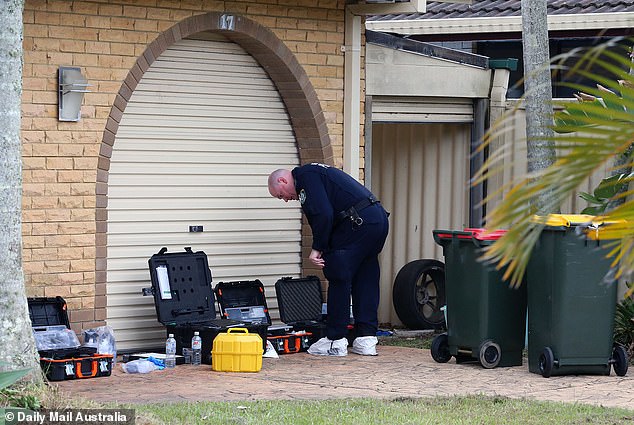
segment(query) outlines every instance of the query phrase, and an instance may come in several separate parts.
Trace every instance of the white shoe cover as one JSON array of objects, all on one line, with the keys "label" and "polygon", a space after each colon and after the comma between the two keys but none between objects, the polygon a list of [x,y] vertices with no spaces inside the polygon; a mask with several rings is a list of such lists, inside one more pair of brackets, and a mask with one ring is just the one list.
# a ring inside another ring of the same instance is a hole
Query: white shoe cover
[{"label": "white shoe cover", "polygon": [[354,341],[350,351],[356,354],[370,356],[377,356],[376,346],[378,342],[377,337],[373,336],[364,336],[362,337],[357,337]]},{"label": "white shoe cover", "polygon": [[336,356],[347,356],[347,348],[348,342],[346,338],[342,338],[337,340],[331,340],[326,337],[323,337],[314,343],[308,348],[307,352],[313,355]]}]

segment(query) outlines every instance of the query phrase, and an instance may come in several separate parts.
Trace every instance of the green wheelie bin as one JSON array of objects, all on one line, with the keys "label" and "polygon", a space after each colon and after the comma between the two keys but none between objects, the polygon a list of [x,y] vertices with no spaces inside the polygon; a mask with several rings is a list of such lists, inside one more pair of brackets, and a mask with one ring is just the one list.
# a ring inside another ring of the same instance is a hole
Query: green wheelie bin
[{"label": "green wheelie bin", "polygon": [[482,249],[503,235],[503,230],[486,233],[484,229],[467,228],[462,231],[434,230],[433,235],[436,242],[443,247],[445,262],[445,277],[447,332],[436,336],[432,342],[431,353],[434,360],[443,363],[455,356],[456,362],[479,361],[484,368],[522,365],[522,352],[525,346],[527,296],[526,285],[522,285],[517,289],[510,288],[508,283],[503,280],[503,271],[481,261]]},{"label": "green wheelie bin", "polygon": [[622,376],[626,374],[628,366],[627,352],[622,346],[613,344],[614,319],[617,301],[617,283],[613,275],[609,274],[612,259],[606,258],[611,240],[604,236],[610,224],[603,226],[592,222],[594,216],[553,214],[546,217],[535,217],[545,225],[532,253],[527,270],[526,280],[528,289],[528,355],[529,371],[547,377],[554,375],[579,374],[592,374],[609,375],[612,365],[617,375]]}]

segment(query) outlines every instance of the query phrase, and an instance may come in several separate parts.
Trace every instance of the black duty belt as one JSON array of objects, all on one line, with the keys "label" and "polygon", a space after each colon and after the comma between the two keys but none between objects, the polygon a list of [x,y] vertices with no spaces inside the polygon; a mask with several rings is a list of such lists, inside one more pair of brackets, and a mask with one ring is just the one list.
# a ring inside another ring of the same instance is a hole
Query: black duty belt
[{"label": "black duty belt", "polygon": [[363,224],[363,219],[359,216],[358,212],[365,208],[380,202],[379,200],[372,195],[361,200],[354,205],[348,208],[337,213],[335,216],[334,226],[336,226],[345,220],[348,219],[355,225],[359,226]]}]

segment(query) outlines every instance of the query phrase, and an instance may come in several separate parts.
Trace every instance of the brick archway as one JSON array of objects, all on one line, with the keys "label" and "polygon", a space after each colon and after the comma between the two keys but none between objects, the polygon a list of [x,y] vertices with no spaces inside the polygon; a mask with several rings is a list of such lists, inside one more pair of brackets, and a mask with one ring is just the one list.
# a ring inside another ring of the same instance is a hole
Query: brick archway
[{"label": "brick archway", "polygon": [[264,68],[275,85],[286,107],[297,143],[301,163],[318,162],[333,164],[333,152],[325,119],[316,92],[304,70],[293,54],[279,38],[270,30],[249,19],[239,15],[216,12],[211,12],[183,20],[158,36],[138,59],[127,75],[115,99],[108,118],[104,132],[99,155],[96,186],[96,257],[95,320],[105,321],[106,315],[107,243],[107,211],[108,177],[112,152],[119,124],[129,100],[137,85],[150,66],[165,50],[178,41],[203,31],[219,33],[242,47]]}]

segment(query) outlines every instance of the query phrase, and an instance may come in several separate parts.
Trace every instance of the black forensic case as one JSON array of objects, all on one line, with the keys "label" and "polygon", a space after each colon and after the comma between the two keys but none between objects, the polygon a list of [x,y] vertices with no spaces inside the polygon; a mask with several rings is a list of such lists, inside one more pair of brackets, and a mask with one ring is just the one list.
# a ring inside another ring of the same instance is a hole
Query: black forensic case
[{"label": "black forensic case", "polygon": [[305,332],[309,334],[308,343],[309,345],[321,338],[325,336],[326,328],[323,318],[322,311],[323,300],[321,283],[318,277],[313,275],[302,278],[283,277],[275,283],[275,289],[281,321],[286,324],[292,327],[293,331],[297,333]]},{"label": "black forensic case", "polygon": [[295,334],[290,332],[291,326],[270,326],[272,323],[268,309],[264,286],[261,281],[257,280],[249,280],[225,282],[219,282],[214,289],[223,316],[230,319],[246,321],[250,323],[267,324],[268,333],[263,342],[270,341],[274,349],[280,354],[292,353],[307,350],[309,333],[303,332]]},{"label": "black forensic case", "polygon": [[[304,331],[310,334],[308,341],[309,345],[326,336],[326,329],[325,316],[322,312],[323,299],[321,281],[317,276],[311,275],[303,278],[282,277],[275,284],[275,288],[280,316],[280,320],[293,328],[296,333]],[[354,339],[354,326],[349,323],[347,338],[351,344]]]},{"label": "black forensic case", "polygon": [[[110,376],[112,371],[113,354],[97,354],[97,348],[80,346],[77,338],[77,343],[57,348],[42,348],[38,346],[38,352],[40,356],[40,365],[49,381],[58,381],[106,376]],[[51,341],[56,339],[56,334],[60,332],[71,332],[66,303],[61,296],[55,297],[35,297],[27,299],[30,318],[36,342],[45,340],[44,334],[51,334]]]},{"label": "black forensic case", "polygon": [[143,295],[153,295],[158,320],[166,327],[166,334],[173,334],[177,344],[177,354],[182,353],[182,349],[191,347],[191,340],[195,331],[198,331],[202,341],[202,363],[211,364],[212,360],[211,351],[215,337],[233,327],[244,327],[251,333],[258,333],[264,341],[263,350],[265,346],[268,325],[224,318],[216,318],[216,301],[212,285],[212,274],[208,264],[207,255],[202,251],[192,251],[191,247],[185,247],[183,252],[168,252],[164,246],[158,253],[153,255],[148,261],[152,287],[143,289]]},{"label": "black forensic case", "polygon": [[271,321],[266,300],[264,287],[261,281],[257,279],[251,280],[220,282],[215,286],[215,291],[222,314],[225,318],[236,320],[240,320],[255,324],[262,324],[271,325]]}]

